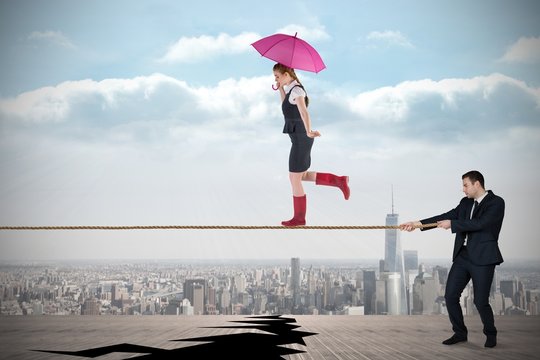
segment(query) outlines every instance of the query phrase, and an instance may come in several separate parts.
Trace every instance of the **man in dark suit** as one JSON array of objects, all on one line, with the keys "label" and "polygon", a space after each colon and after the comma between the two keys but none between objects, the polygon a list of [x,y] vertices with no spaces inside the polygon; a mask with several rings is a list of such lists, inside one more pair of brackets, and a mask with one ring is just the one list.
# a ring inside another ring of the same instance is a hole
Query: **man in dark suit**
[{"label": "man in dark suit", "polygon": [[[438,228],[449,229],[456,234],[453,252],[453,263],[448,276],[445,293],[446,304],[454,335],[442,343],[446,345],[452,345],[460,342],[467,341],[467,329],[464,323],[463,315],[460,304],[461,293],[467,285],[472,278],[474,293],[474,303],[477,308],[484,326],[483,331],[486,336],[485,347],[495,347],[497,331],[494,324],[494,318],[492,309],[489,303],[490,290],[494,274],[495,266],[501,264],[503,259],[497,243],[504,216],[505,204],[504,199],[485,189],[483,174],[477,171],[470,171],[462,176],[464,197],[456,208],[443,214],[418,221],[405,223],[400,225],[401,230],[412,231],[423,224],[436,223]],[[420,228],[426,230],[432,228]]]}]

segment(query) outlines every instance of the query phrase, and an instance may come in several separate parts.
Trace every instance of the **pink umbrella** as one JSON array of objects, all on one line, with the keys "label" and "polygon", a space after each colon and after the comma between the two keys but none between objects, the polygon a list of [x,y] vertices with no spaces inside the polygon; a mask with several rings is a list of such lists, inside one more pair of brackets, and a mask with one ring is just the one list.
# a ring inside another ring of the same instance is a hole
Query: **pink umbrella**
[{"label": "pink umbrella", "polygon": [[297,32],[294,36],[283,34],[275,34],[261,39],[251,44],[261,55],[291,68],[313,72],[317,73],[326,68],[326,66],[317,51],[309,44],[305,41],[297,37]]}]

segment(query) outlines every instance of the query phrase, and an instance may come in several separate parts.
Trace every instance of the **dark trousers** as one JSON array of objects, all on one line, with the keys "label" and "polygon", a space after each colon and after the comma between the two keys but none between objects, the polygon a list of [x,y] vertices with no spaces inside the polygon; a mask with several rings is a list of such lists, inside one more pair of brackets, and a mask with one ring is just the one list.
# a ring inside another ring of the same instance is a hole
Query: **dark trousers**
[{"label": "dark trousers", "polygon": [[467,329],[465,325],[462,310],[460,304],[460,298],[463,291],[472,278],[474,293],[474,303],[480,315],[484,327],[483,332],[487,335],[496,335],[497,331],[494,324],[494,318],[492,309],[489,303],[489,298],[490,290],[494,274],[495,265],[486,265],[482,266],[472,264],[467,253],[466,248],[463,248],[453,263],[447,279],[445,295],[446,304],[453,331],[458,336],[463,337],[467,337]]}]

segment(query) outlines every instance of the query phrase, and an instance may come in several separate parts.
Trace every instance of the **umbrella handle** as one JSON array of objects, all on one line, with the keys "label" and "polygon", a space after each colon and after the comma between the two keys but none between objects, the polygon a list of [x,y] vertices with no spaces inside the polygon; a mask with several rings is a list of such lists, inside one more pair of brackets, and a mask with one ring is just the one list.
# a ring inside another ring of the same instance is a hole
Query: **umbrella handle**
[{"label": "umbrella handle", "polygon": [[272,89],[275,91],[276,91],[280,88],[279,87],[275,87],[273,83],[272,85]]}]

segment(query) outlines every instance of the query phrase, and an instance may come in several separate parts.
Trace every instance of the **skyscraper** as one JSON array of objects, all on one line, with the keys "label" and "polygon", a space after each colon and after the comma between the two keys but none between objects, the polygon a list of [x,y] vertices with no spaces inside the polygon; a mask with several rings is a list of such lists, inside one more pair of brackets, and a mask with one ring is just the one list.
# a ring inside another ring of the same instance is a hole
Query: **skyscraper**
[{"label": "skyscraper", "polygon": [[376,314],[373,302],[375,296],[376,290],[376,275],[375,271],[371,271],[363,270],[364,292],[364,304],[365,314],[368,315]]},{"label": "skyscraper", "polygon": [[100,315],[101,304],[94,298],[87,298],[81,308],[81,315]]},{"label": "skyscraper", "polygon": [[117,284],[115,283],[111,285],[111,305],[119,307],[123,306],[122,305],[122,300],[120,286]]},{"label": "skyscraper", "polygon": [[323,301],[322,306],[325,307],[329,305],[331,305],[330,298],[330,294],[332,286],[332,280],[331,273],[329,272],[325,272],[324,274],[323,295]]},{"label": "skyscraper", "polygon": [[314,271],[313,270],[313,266],[311,265],[308,273],[307,280],[307,294],[309,295],[313,295],[315,292],[317,283],[315,277]]},{"label": "skyscraper", "polygon": [[403,282],[399,273],[395,272],[388,272],[381,275],[381,280],[384,280],[385,284],[386,310],[387,315],[400,315],[402,312],[402,299],[403,297],[401,293],[402,284]]},{"label": "skyscraper", "polygon": [[193,287],[193,311],[195,315],[203,315],[204,313],[204,286],[200,284],[194,284]]},{"label": "skyscraper", "polygon": [[301,282],[300,275],[300,258],[291,258],[291,290],[293,298],[293,307],[300,306],[300,280]]},{"label": "skyscraper", "polygon": [[[385,253],[384,266],[386,272],[396,273],[400,273],[400,296],[401,314],[408,314],[409,312],[407,307],[405,279],[405,276],[402,247],[401,246],[400,233],[399,229],[385,229]],[[386,221],[386,226],[395,226],[399,225],[399,215],[394,212],[393,189],[392,192],[392,214],[387,214]]]},{"label": "skyscraper", "polygon": [[[204,312],[204,307],[207,302],[208,283],[207,280],[201,278],[199,279],[186,279],[184,283],[183,289],[184,295],[184,299],[188,299],[191,305],[195,308],[195,285],[200,285],[202,288],[202,295],[202,304],[200,304],[200,308],[197,304],[197,311],[200,311],[202,315]],[[199,292],[198,294],[198,300],[200,297]],[[200,303],[200,300],[197,301]]]},{"label": "skyscraper", "polygon": [[516,278],[511,280],[501,280],[500,283],[500,291],[504,296],[513,300],[514,300],[514,296],[517,292],[518,291],[517,286],[517,282]]},{"label": "skyscraper", "polygon": [[404,250],[403,253],[404,261],[404,265],[405,271],[412,270],[417,270],[418,268],[418,251],[416,250]]},{"label": "skyscraper", "polygon": [[407,305],[408,313],[411,314],[413,309],[413,289],[415,278],[418,274],[418,250],[404,250],[403,253],[404,264],[405,278],[405,287],[406,291]]},{"label": "skyscraper", "polygon": [[233,278],[237,293],[244,293],[246,289],[246,283],[247,283],[245,274],[243,273],[237,275]]},{"label": "skyscraper", "polygon": [[[438,297],[438,290],[440,287],[438,276],[434,277],[424,272],[418,275],[414,281],[413,294],[412,315],[420,315],[424,314],[429,315],[435,313],[435,303]],[[438,272],[434,272],[437,276]]]},{"label": "skyscraper", "polygon": [[383,315],[387,314],[386,297],[386,280],[376,280],[375,287],[375,294],[372,309],[374,309],[374,314],[379,315]]}]

